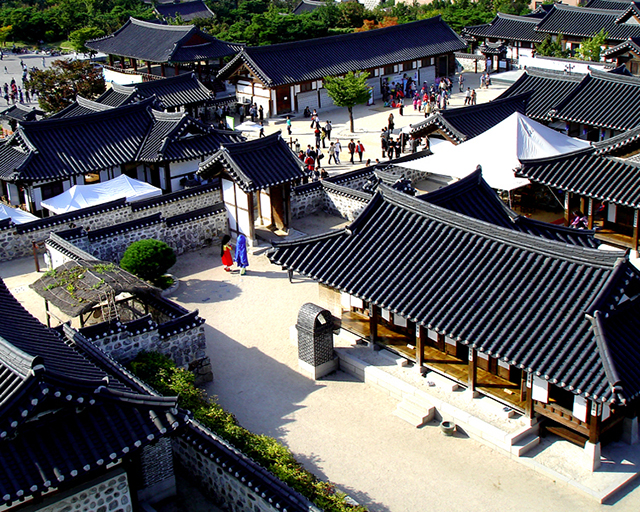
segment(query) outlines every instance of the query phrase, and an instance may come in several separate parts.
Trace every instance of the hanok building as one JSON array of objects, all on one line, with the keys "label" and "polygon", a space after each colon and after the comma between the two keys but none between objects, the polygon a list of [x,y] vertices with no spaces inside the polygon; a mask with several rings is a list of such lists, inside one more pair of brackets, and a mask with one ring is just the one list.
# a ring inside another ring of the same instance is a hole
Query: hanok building
[{"label": "hanok building", "polygon": [[534,71],[528,70],[500,96],[501,99],[532,91],[533,93],[527,107],[526,115],[570,135],[594,142],[607,139],[640,125],[640,78],[610,72],[592,71],[585,75],[567,75],[558,73]]},{"label": "hanok building", "polygon": [[206,19],[213,18],[215,15],[206,5],[202,0],[161,2],[155,4],[154,9],[158,15],[164,19],[174,20],[178,18],[185,22],[190,22],[196,19]]},{"label": "hanok building", "polygon": [[115,83],[94,101],[78,97],[76,102],[50,118],[71,117],[109,109],[142,101],[150,98],[154,99],[154,107],[169,112],[185,112],[194,118],[204,114],[207,105],[213,100],[213,94],[191,73],[186,73],[175,77],[128,85],[120,85]]},{"label": "hanok building", "polygon": [[347,229],[275,244],[267,255],[272,263],[319,281],[322,304],[342,319],[342,327],[432,370],[451,378],[475,393],[485,394],[529,416],[544,420],[543,427],[585,447],[593,469],[600,465],[600,442],[619,436],[622,429],[636,429],[640,380],[635,369],[639,363],[640,274],[622,251],[604,251],[494,225],[389,189],[383,185],[360,216]]},{"label": "hanok building", "polygon": [[630,37],[630,38],[616,46],[603,51],[602,56],[607,62],[611,62],[618,66],[625,65],[632,75],[636,76],[640,76],[640,37]]},{"label": "hanok building", "polygon": [[636,129],[617,137],[607,140],[593,148],[575,154],[544,159],[524,161],[518,175],[529,179],[533,182],[564,191],[565,224],[575,212],[586,215],[588,228],[598,227],[596,236],[612,245],[638,250],[639,235],[638,231],[640,203],[640,164],[632,158],[625,160],[611,156],[617,142],[624,138],[631,142],[635,135],[636,141],[640,130]]},{"label": "hanok building", "polygon": [[[109,54],[109,65],[105,67],[105,81],[123,84],[142,82],[144,78],[153,79],[158,76],[165,77],[167,73],[167,67],[173,67],[173,74],[177,75],[183,72],[196,72],[200,81],[207,83],[221,64],[223,58],[236,54],[242,45],[227,43],[205,33],[192,25],[164,25],[130,18],[122,27],[112,34],[96,40],[87,41],[86,46],[92,50]],[[116,58],[120,60],[116,66]]]},{"label": "hanok building", "polygon": [[467,44],[438,16],[428,19],[374,30],[296,42],[256,47],[246,47],[219,72],[218,78],[234,83],[239,101],[261,105],[268,116],[274,116],[307,108],[314,109],[330,108],[334,105],[323,85],[323,77],[343,75],[350,71],[365,71],[369,73],[368,85],[372,88],[373,99],[381,98],[381,85],[386,81],[393,82],[407,76],[419,83],[433,83],[436,77],[455,74],[455,59],[453,53],[465,49]]},{"label": "hanok building", "polygon": [[535,45],[543,41],[547,35],[539,33],[535,29],[540,21],[540,16],[538,12],[527,15],[520,16],[501,13],[497,13],[495,18],[488,24],[465,27],[462,31],[462,36],[472,43],[472,50],[483,43],[501,43],[507,47],[506,57],[517,59],[521,54],[530,56]]},{"label": "hanok building", "polygon": [[230,233],[234,236],[243,233],[252,243],[255,239],[255,225],[271,226],[277,229],[287,230],[291,219],[290,200],[292,186],[307,178],[308,174],[299,158],[293,152],[281,136],[280,131],[269,136],[246,142],[222,145],[217,153],[201,164],[200,173],[204,178],[221,178],[223,199],[228,211]]},{"label": "hanok building", "polygon": [[100,498],[106,511],[124,512],[140,500],[156,501],[175,492],[169,437],[188,423],[185,412],[177,409],[177,397],[160,397],[82,337],[68,338],[59,331],[50,330],[29,314],[11,294],[4,283],[0,281],[0,365],[3,391],[0,401],[0,505],[5,509],[35,510],[92,509]]},{"label": "hanok building", "polygon": [[2,194],[14,205],[23,205],[24,209],[34,213],[42,211],[41,201],[60,194],[72,186],[106,181],[122,174],[151,184],[167,192],[183,189],[185,180],[194,177],[200,163],[218,150],[221,144],[244,140],[237,132],[218,131],[182,113],[167,113],[154,110],[150,100],[79,116],[21,123],[14,134],[0,144],[0,180],[2,184]]},{"label": "hanok building", "polygon": [[607,47],[621,43],[631,37],[640,37],[640,10],[632,3],[626,4],[623,11],[588,8],[555,3],[547,9],[525,16],[513,16],[499,13],[491,23],[475,26],[465,27],[462,33],[466,38],[472,38],[476,41],[499,42],[506,44],[511,48],[511,58],[517,58],[520,54],[530,56],[535,45],[550,36],[555,42],[562,35],[562,40],[558,41],[564,49],[570,50],[573,55],[585,39],[592,38],[602,30],[607,34],[605,45]]},{"label": "hanok building", "polygon": [[525,114],[527,103],[531,95],[531,92],[495,100],[485,103],[440,111],[433,113],[425,120],[411,126],[410,134],[415,137],[439,136],[454,144],[459,144],[488,130],[507,118],[515,112]]},{"label": "hanok building", "polygon": [[7,108],[0,113],[0,120],[2,123],[2,131],[4,136],[10,135],[17,127],[18,123],[26,121],[33,121],[41,119],[45,116],[44,112],[39,109],[28,107],[19,103]]}]

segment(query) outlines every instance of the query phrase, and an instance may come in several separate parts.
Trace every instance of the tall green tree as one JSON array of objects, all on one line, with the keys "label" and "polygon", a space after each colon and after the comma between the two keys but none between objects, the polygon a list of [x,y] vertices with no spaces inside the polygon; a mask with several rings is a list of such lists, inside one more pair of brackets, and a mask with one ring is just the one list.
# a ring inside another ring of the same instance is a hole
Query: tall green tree
[{"label": "tall green tree", "polygon": [[583,40],[578,50],[579,59],[599,62],[601,56],[602,48],[608,36],[603,27],[600,32],[591,38]]},{"label": "tall green tree", "polygon": [[324,78],[324,86],[329,96],[337,106],[347,108],[349,113],[350,125],[350,131],[354,133],[353,106],[366,103],[370,97],[369,87],[366,82],[369,75],[367,72],[357,71],[359,72],[348,72],[344,77],[334,77],[328,76]]},{"label": "tall green tree", "polygon": [[541,56],[555,57],[560,58],[566,58],[569,54],[569,50],[563,50],[561,45],[558,41],[564,37],[560,33],[557,38],[558,40],[554,42],[550,35],[547,35],[545,39],[540,43],[535,46],[537,54]]},{"label": "tall green tree", "polygon": [[81,53],[96,53],[92,50],[88,49],[85,45],[86,41],[89,40],[96,39],[105,35],[104,31],[95,27],[88,27],[86,28],[82,28],[71,32],[69,38],[71,45],[76,52]]},{"label": "tall green tree", "polygon": [[26,86],[38,91],[39,105],[45,112],[54,113],[63,109],[72,103],[78,94],[88,99],[94,99],[105,91],[105,84],[101,69],[95,68],[91,62],[75,60],[76,61],[58,60],[53,62],[49,69],[32,71]]}]

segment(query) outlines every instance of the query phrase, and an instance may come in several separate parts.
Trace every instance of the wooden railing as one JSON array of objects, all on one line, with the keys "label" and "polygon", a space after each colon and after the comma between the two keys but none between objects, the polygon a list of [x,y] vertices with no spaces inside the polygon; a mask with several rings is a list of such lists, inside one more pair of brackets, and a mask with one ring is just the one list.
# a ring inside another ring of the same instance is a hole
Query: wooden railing
[{"label": "wooden railing", "polygon": [[576,431],[586,436],[589,436],[589,424],[573,416],[572,412],[565,408],[556,404],[550,404],[537,401],[534,404],[534,411],[558,423]]}]

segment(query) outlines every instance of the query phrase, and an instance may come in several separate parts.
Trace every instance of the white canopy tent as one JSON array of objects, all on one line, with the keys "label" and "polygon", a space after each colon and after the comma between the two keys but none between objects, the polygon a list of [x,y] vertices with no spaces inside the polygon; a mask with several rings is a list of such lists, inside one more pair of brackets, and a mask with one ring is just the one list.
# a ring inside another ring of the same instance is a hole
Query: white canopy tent
[{"label": "white canopy tent", "polygon": [[130,201],[139,200],[161,195],[162,190],[147,183],[136,180],[125,175],[121,175],[108,181],[91,185],[76,185],[59,195],[42,201],[41,205],[55,214],[60,214],[109,202],[123,197]]},{"label": "white canopy tent", "polygon": [[30,213],[20,209],[11,207],[0,203],[0,220],[11,218],[14,224],[21,224],[29,222],[36,220],[40,220],[36,216]]},{"label": "white canopy tent", "polygon": [[515,177],[514,171],[521,166],[520,160],[537,159],[575,152],[590,146],[589,142],[567,136],[532,120],[517,112],[490,129],[475,137],[456,146],[440,145],[434,154],[423,158],[397,164],[401,167],[458,178],[462,178],[473,172],[479,164],[482,168],[483,177],[492,188],[502,190],[511,190],[527,185],[529,180]]}]

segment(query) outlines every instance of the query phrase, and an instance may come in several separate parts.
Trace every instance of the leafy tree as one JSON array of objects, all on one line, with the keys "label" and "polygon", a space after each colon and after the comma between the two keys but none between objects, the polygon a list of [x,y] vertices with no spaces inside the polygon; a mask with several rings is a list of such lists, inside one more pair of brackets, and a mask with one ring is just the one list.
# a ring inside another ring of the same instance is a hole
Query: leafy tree
[{"label": "leafy tree", "polygon": [[370,97],[369,87],[366,82],[369,75],[367,72],[349,72],[343,77],[334,77],[328,76],[324,78],[324,86],[329,96],[338,107],[347,107],[349,114],[351,132],[354,132],[354,123],[352,110],[355,105],[366,103]]},{"label": "leafy tree", "polygon": [[578,50],[578,55],[580,59],[593,61],[595,62],[599,62],[603,46],[609,34],[603,28],[600,32],[591,38],[583,40]]},{"label": "leafy tree", "polygon": [[72,31],[69,37],[71,45],[76,52],[83,53],[96,53],[92,50],[88,49],[85,45],[86,41],[101,37],[105,35],[104,31],[95,27],[89,27]]},{"label": "leafy tree", "polygon": [[6,41],[10,34],[11,34],[13,26],[9,25],[10,26],[0,27],[0,41],[2,44],[2,46],[5,46]]},{"label": "leafy tree", "polygon": [[562,40],[562,34],[557,35],[557,41],[553,41],[551,36],[547,35],[545,39],[540,43],[535,46],[537,54],[541,56],[547,56],[561,58],[566,58],[569,54],[569,50],[563,50],[561,45],[559,41]]},{"label": "leafy tree", "polygon": [[176,257],[173,249],[164,242],[153,239],[144,239],[133,243],[127,248],[120,262],[120,267],[141,278],[155,283],[159,282],[160,278],[176,263]]},{"label": "leafy tree", "polygon": [[94,68],[92,62],[75,60],[76,61],[58,60],[53,62],[49,69],[32,71],[26,86],[38,91],[39,105],[45,112],[54,113],[60,111],[74,101],[78,94],[90,100],[105,92],[105,84],[101,69]]}]

